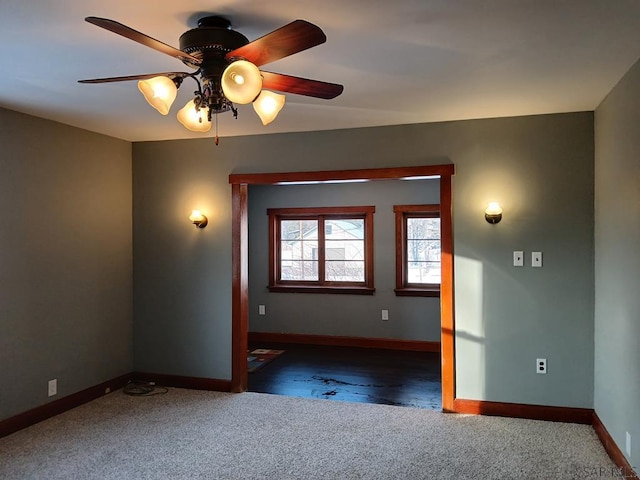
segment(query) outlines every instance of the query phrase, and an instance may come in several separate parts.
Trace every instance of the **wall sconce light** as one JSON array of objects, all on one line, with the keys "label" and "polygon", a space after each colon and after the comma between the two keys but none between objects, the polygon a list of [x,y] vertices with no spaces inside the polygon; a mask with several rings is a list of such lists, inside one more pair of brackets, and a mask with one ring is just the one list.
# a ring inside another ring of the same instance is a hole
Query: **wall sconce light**
[{"label": "wall sconce light", "polygon": [[206,216],[199,210],[193,210],[190,216],[189,215],[189,220],[198,228],[205,228],[208,223],[208,220]]},{"label": "wall sconce light", "polygon": [[503,210],[500,206],[499,202],[489,202],[488,206],[485,211],[485,218],[488,223],[492,224],[496,224],[500,222],[502,218],[502,214]]}]

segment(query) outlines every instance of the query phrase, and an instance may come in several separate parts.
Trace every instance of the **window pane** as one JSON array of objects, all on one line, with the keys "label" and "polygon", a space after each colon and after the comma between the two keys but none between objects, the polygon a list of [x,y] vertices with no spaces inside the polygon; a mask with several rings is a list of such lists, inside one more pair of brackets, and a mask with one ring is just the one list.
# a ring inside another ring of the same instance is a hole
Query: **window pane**
[{"label": "window pane", "polygon": [[325,219],[325,237],[327,240],[340,239],[364,239],[364,219]]},{"label": "window pane", "polygon": [[318,270],[317,261],[297,261],[289,261],[285,266],[284,261],[281,267],[281,280],[314,281],[318,281]]},{"label": "window pane", "polygon": [[281,234],[281,240],[289,240],[318,239],[318,224],[317,220],[283,220],[280,222]]},{"label": "window pane", "polygon": [[441,284],[441,266],[439,262],[412,262],[414,263],[409,263],[407,271],[407,282],[413,284]]},{"label": "window pane", "polygon": [[440,218],[407,218],[407,239],[423,239],[434,240],[440,238]]},{"label": "window pane", "polygon": [[345,248],[339,247],[327,246],[325,250],[325,258],[327,261],[338,260],[345,260]]},{"label": "window pane", "polygon": [[441,271],[440,256],[441,252],[440,235],[440,218],[416,218],[408,217],[407,222],[406,258],[407,260],[406,269],[407,283],[412,284],[440,284],[441,280]]},{"label": "window pane", "polygon": [[281,242],[281,261],[284,266],[286,261],[294,260],[317,260],[317,255],[318,241],[292,241],[288,240]]},{"label": "window pane", "polygon": [[325,256],[326,260],[338,260],[342,259],[347,260],[364,260],[364,240],[326,240],[325,245],[326,243]]},{"label": "window pane", "polygon": [[325,224],[325,280],[333,282],[365,282],[365,269],[364,260],[365,256],[364,241],[365,228],[363,219],[326,219]]},{"label": "window pane", "polygon": [[409,263],[417,261],[427,261],[440,262],[441,245],[439,240],[407,240],[407,260]]},{"label": "window pane", "polygon": [[334,260],[325,262],[325,276],[327,281],[360,282],[364,282],[365,280],[364,269],[365,271],[364,261],[351,261]]}]

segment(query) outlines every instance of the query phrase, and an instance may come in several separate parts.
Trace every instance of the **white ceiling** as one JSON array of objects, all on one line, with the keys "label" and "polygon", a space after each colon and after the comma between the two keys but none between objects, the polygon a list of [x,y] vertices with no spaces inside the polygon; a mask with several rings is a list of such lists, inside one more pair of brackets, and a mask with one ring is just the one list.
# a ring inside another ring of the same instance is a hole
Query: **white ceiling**
[{"label": "white ceiling", "polygon": [[197,18],[211,13],[228,17],[235,28],[252,40],[298,18],[317,24],[327,34],[327,43],[265,66],[266,70],[343,84],[346,91],[334,100],[322,100],[289,94],[284,109],[271,125],[263,127],[250,105],[240,106],[237,121],[228,113],[219,116],[219,135],[227,136],[334,129],[466,119],[593,110],[640,56],[640,0],[327,0],[319,1],[283,0],[169,0],[0,0],[0,106],[132,141],[202,137],[185,129],[175,120],[175,113],[190,97],[196,85],[186,78],[171,112],[165,118],[147,105],[134,82],[92,85],[77,84],[78,79],[169,71],[185,71],[184,65],[177,60],[83,21],[85,16],[109,17],[175,47],[182,32],[196,26]]}]

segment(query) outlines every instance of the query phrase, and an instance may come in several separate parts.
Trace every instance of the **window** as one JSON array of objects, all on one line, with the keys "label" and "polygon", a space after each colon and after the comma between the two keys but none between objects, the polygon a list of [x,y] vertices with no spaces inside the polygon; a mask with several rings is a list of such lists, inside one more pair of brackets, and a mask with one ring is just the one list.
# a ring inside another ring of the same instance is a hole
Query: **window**
[{"label": "window", "polygon": [[439,205],[394,205],[396,232],[396,296],[439,296],[440,292],[441,272],[440,212]]},{"label": "window", "polygon": [[373,215],[376,207],[370,206],[358,207],[332,207],[268,209],[269,221],[269,290],[281,292],[340,293],[363,294],[373,294]]}]

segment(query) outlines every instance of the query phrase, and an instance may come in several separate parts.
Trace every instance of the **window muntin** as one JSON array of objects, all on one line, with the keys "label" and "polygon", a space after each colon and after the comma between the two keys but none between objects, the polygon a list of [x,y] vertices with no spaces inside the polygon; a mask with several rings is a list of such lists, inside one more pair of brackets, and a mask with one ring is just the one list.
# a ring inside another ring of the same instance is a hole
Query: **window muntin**
[{"label": "window muntin", "polygon": [[441,277],[441,236],[439,205],[395,205],[394,210],[396,218],[396,295],[439,296]]},{"label": "window muntin", "polygon": [[269,209],[270,227],[270,272],[269,287],[271,291],[318,291],[327,292],[332,289],[338,290],[342,293],[373,293],[373,214],[376,207],[336,207]]}]

